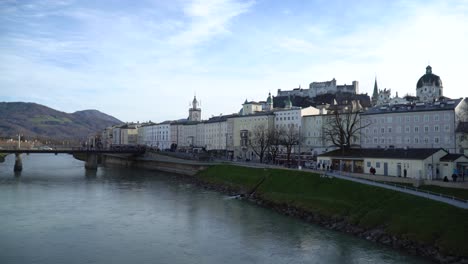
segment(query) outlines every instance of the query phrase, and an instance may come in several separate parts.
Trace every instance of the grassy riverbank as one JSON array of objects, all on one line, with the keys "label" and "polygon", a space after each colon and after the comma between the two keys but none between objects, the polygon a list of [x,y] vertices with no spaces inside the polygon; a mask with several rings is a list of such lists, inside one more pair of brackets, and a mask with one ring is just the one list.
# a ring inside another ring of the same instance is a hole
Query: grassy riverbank
[{"label": "grassy riverbank", "polygon": [[274,169],[261,169],[249,168],[226,165],[218,165],[201,172],[197,177],[208,183],[226,186],[236,189],[245,191],[252,190],[261,180],[265,179],[256,191],[257,197],[278,204],[284,204],[327,217],[336,218],[344,218],[351,224],[368,229],[384,227],[386,232],[415,241],[436,246],[444,253],[468,256],[468,215],[468,211],[435,201],[398,192],[339,179],[320,178],[317,174],[299,171]]},{"label": "grassy riverbank", "polygon": [[9,154],[0,153],[0,162],[2,162],[6,159],[4,158]]}]

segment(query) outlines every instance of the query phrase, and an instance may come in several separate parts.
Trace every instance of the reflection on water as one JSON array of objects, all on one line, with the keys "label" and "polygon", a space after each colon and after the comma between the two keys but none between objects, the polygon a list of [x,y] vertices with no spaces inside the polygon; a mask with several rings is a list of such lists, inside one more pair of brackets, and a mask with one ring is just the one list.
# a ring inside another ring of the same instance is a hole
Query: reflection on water
[{"label": "reflection on water", "polygon": [[14,161],[10,154],[0,166],[0,263],[424,263],[424,261],[378,245],[339,233],[327,230],[224,195],[198,188],[171,174],[141,170],[133,170],[122,168],[99,168],[97,172],[86,172],[83,163],[67,155],[31,155],[23,157],[23,172],[16,178],[13,172]]}]

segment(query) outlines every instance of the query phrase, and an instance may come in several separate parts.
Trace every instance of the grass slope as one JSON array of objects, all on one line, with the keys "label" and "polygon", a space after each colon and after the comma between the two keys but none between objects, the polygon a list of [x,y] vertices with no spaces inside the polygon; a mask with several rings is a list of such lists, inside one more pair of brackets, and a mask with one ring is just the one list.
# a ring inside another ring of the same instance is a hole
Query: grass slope
[{"label": "grass slope", "polygon": [[468,211],[435,201],[390,190],[338,179],[321,178],[316,174],[299,171],[272,169],[258,169],[224,165],[217,165],[199,173],[198,177],[202,180],[210,183],[226,185],[239,189],[252,189],[263,177],[267,177],[255,193],[262,198],[280,204],[285,204],[330,217],[342,217],[354,224],[366,228],[372,228],[383,226],[391,234],[404,236],[412,240],[437,246],[445,253],[468,256]]}]

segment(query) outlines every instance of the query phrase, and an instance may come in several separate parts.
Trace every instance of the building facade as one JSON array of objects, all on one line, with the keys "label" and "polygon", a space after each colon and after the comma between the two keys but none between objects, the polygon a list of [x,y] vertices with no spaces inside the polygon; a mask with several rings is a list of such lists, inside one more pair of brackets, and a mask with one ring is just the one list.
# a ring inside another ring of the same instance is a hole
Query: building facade
[{"label": "building facade", "polygon": [[456,100],[440,101],[432,103],[419,103],[407,105],[397,105],[377,106],[361,114],[361,119],[362,125],[366,127],[361,131],[361,146],[364,148],[443,148],[452,153],[456,152],[456,144],[455,131],[457,122],[456,113],[461,100]]}]

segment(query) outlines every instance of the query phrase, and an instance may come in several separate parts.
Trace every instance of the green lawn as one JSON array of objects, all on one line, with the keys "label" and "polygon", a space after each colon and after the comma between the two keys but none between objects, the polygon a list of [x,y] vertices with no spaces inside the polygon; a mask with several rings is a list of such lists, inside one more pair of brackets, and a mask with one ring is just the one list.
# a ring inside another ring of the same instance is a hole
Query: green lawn
[{"label": "green lawn", "polygon": [[450,196],[453,196],[462,199],[468,200],[468,189],[450,188],[437,186],[431,185],[424,185],[419,187],[419,189],[425,190]]},{"label": "green lawn", "polygon": [[342,217],[357,225],[368,228],[380,226],[385,226],[387,231],[393,234],[404,235],[414,240],[439,246],[443,252],[468,256],[468,211],[435,201],[398,192],[339,179],[320,178],[318,174],[300,171],[273,169],[260,169],[248,168],[225,165],[217,165],[202,172],[198,175],[204,181],[232,186],[239,188],[250,189],[255,186],[263,177],[267,177],[255,193],[261,197],[270,201],[282,204],[287,204],[326,216],[337,216]]},{"label": "green lawn", "polygon": [[[453,196],[461,199],[468,200],[468,189],[455,188],[443,187],[432,185],[423,185],[419,187],[420,190],[424,190],[436,193],[443,194],[449,196]],[[404,183],[382,182],[390,185],[394,185],[405,186],[414,188],[413,184],[405,183]]]}]

